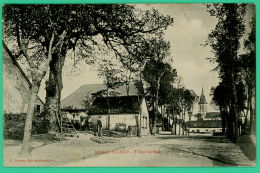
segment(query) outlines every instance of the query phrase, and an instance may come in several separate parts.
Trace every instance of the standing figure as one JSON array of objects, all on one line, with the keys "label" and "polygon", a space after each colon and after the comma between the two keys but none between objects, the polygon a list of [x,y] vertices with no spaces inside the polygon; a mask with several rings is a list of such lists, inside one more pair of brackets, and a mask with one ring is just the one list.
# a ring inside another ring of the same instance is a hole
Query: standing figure
[{"label": "standing figure", "polygon": [[99,116],[99,120],[98,118],[97,122],[98,136],[102,136],[100,137],[104,136],[102,134],[102,127],[101,116]]},{"label": "standing figure", "polygon": [[85,120],[81,115],[80,120],[81,130],[84,131],[85,129]]}]

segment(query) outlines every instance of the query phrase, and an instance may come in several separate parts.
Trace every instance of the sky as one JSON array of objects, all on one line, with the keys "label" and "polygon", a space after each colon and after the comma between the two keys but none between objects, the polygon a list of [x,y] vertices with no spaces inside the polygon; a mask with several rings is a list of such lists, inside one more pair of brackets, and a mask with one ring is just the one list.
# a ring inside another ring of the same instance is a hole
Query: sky
[{"label": "sky", "polygon": [[[139,4],[135,6],[144,10],[146,10],[153,8],[158,9],[161,14],[165,15],[169,15],[174,18],[174,22],[172,26],[168,27],[165,33],[165,40],[170,41],[171,47],[171,55],[173,59],[172,67],[177,68],[177,74],[182,77],[185,88],[196,91],[194,92],[200,96],[202,88],[203,87],[207,102],[209,103],[211,99],[209,95],[211,86],[218,86],[219,81],[217,72],[210,71],[215,68],[216,64],[211,63],[205,58],[214,57],[210,47],[206,47],[202,46],[207,39],[208,35],[215,27],[217,23],[217,19],[213,17],[206,11],[206,7],[201,4]],[[73,69],[70,65],[71,59],[67,58],[65,64],[63,78],[63,87],[61,99],[65,98],[81,86],[87,84],[93,84],[102,83],[103,79],[98,77],[97,71],[91,66],[81,62],[77,69]],[[44,101],[45,97],[44,82],[39,93],[40,98]],[[251,21],[252,15],[252,11],[249,7],[249,12],[246,17],[246,24]],[[247,32],[241,41],[247,37],[247,33],[251,30],[247,27]],[[208,111],[212,111],[212,108],[208,108]]]}]

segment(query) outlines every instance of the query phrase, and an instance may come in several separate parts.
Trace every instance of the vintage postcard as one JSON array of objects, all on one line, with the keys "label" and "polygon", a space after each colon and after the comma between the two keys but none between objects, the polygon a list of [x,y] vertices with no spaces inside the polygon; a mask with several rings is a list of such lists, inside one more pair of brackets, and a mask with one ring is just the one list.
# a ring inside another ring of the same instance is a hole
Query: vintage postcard
[{"label": "vintage postcard", "polygon": [[213,4],[189,3],[169,3],[167,4],[3,4],[2,9],[2,61],[3,95],[3,167],[256,167],[256,4],[220,3]]}]

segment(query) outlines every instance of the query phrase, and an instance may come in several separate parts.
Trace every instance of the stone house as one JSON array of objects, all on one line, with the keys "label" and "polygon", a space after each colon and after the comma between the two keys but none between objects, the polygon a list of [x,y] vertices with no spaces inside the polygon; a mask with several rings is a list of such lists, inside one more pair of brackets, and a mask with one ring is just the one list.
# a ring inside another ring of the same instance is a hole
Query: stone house
[{"label": "stone house", "polygon": [[222,120],[221,117],[221,116],[220,112],[207,112],[205,118],[204,116],[204,120]]},{"label": "stone house", "polygon": [[37,114],[38,115],[44,111],[44,102],[39,98],[41,97],[37,97],[35,104],[35,112],[34,110],[35,114]]},{"label": "stone house", "polygon": [[96,92],[105,88],[105,86],[101,84],[94,84],[90,85],[84,85],[80,87],[75,91],[71,94],[62,100],[61,101],[61,111],[67,114],[67,118],[71,120],[76,120],[76,121],[80,120],[80,116],[82,116],[86,117],[87,115],[87,109],[83,101],[87,99],[92,97],[92,95],[91,94]]},{"label": "stone house", "polygon": [[[13,113],[11,114],[27,113],[28,104],[29,104],[30,93],[31,83],[30,81],[20,66],[16,59],[12,54],[6,45],[3,42],[2,53],[2,67],[3,89],[3,113],[8,113],[6,114]],[[38,97],[36,101],[36,105],[35,108],[36,112],[42,112],[44,107],[44,104],[40,98]]]},{"label": "stone house", "polygon": [[130,127],[136,128],[141,127],[141,135],[150,135],[149,124],[149,116],[146,104],[145,99],[137,95],[137,90],[132,82],[129,86],[129,90],[128,93],[125,85],[119,87],[115,89],[109,89],[109,92],[114,92],[118,93],[118,96],[111,96],[108,98],[109,104],[109,110],[110,114],[108,114],[107,99],[106,97],[98,97],[94,100],[92,100],[92,106],[87,110],[82,101],[87,98],[91,98],[92,94],[105,88],[104,84],[82,85],[80,88],[63,100],[61,102],[61,106],[62,110],[69,112],[70,116],[72,114],[77,117],[83,112],[87,114],[88,119],[91,123],[91,127],[96,128],[97,119],[101,116],[102,125],[104,129],[116,130],[124,128],[125,129],[132,128]]},{"label": "stone house", "polygon": [[220,120],[209,120],[205,121],[204,120],[200,121],[195,121],[187,122],[188,126],[190,127],[189,130],[190,133],[203,133],[218,132],[222,132],[222,121]]}]

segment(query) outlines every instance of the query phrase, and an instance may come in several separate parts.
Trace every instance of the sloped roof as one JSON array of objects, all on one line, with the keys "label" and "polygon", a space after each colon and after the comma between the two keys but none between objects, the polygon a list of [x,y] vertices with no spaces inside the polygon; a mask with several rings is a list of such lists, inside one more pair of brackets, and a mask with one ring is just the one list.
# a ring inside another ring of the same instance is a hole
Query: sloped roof
[{"label": "sloped roof", "polygon": [[[92,95],[91,94],[106,88],[107,87],[103,84],[90,84],[88,85],[83,85],[70,95],[61,101],[61,108],[72,107],[75,109],[79,109],[86,110],[86,109],[82,102],[86,97],[89,94],[90,99]],[[126,85],[123,85],[118,88],[114,89],[109,89],[109,92],[114,91],[120,93],[120,96],[126,96],[127,94],[126,89]],[[138,92],[134,85],[134,83],[130,83],[129,88],[129,96],[132,96],[137,95]]]},{"label": "sloped roof", "polygon": [[195,90],[189,90],[192,95],[196,97],[197,96],[195,92],[193,91]]},{"label": "sloped roof", "polygon": [[220,112],[207,112],[205,118],[205,119],[209,118],[213,119],[214,118],[220,118]]},{"label": "sloped roof", "polygon": [[203,87],[202,90],[199,103],[197,104],[207,104],[205,96],[203,91]]},{"label": "sloped roof", "polygon": [[37,100],[38,100],[43,104],[41,105],[46,105],[44,103],[38,95],[36,99]]},{"label": "sloped roof", "polygon": [[[108,98],[110,111],[111,114],[133,114],[131,113],[137,114],[139,113],[140,105],[141,102],[139,102],[138,97],[139,96],[122,96],[118,97],[110,97]],[[88,114],[91,115],[104,114],[108,114],[108,111],[107,98],[103,97],[99,97],[95,99],[92,105],[88,110]]]},{"label": "sloped roof", "polygon": [[222,120],[200,120],[198,121],[193,121],[187,122],[187,123],[190,128],[222,128]]}]

